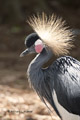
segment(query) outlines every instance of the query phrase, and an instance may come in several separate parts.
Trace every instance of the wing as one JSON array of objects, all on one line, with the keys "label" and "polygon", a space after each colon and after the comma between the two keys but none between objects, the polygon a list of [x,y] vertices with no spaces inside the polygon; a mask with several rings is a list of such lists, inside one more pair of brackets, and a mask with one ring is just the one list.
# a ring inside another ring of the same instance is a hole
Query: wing
[{"label": "wing", "polygon": [[[54,88],[56,92],[58,101],[62,106],[70,112],[75,114],[80,115],[80,62],[73,58],[68,56],[64,56],[66,57],[62,57],[58,59],[54,62],[50,68],[51,70],[52,68],[52,74],[54,75],[50,75],[54,78]],[[51,83],[51,85],[53,81],[52,79]]]},{"label": "wing", "polygon": [[[59,112],[56,107],[55,103],[54,103],[52,94],[53,88],[53,84],[51,87],[50,82],[49,69],[48,68],[46,69],[42,69],[41,74],[42,74],[39,85],[38,90],[36,91],[40,98],[44,103],[46,106],[50,111],[51,112],[52,112],[50,108],[46,102],[47,101],[54,109],[59,117],[61,118],[61,116]],[[42,78],[42,76],[43,76],[43,77]]]}]

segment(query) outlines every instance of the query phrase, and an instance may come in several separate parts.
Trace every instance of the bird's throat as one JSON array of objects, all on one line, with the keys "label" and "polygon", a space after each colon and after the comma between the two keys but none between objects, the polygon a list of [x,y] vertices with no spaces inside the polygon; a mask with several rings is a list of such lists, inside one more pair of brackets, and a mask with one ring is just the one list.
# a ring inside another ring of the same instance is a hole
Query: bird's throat
[{"label": "bird's throat", "polygon": [[49,58],[50,60],[53,55],[52,51],[50,50],[48,50],[44,49],[41,53],[36,56],[31,62],[29,66],[29,70],[30,69],[34,70],[35,68],[38,69],[42,68],[42,67],[45,63],[49,61]]},{"label": "bird's throat", "polygon": [[43,73],[42,74],[43,70],[42,72],[42,66],[47,62],[48,62],[49,59],[53,56],[52,51],[49,50],[47,51],[44,49],[42,53],[38,54],[31,62],[28,68],[27,74],[28,76],[28,78],[31,84],[35,84],[33,83],[35,79],[37,82],[39,82],[36,80],[37,78],[40,74],[40,71],[42,75]]}]

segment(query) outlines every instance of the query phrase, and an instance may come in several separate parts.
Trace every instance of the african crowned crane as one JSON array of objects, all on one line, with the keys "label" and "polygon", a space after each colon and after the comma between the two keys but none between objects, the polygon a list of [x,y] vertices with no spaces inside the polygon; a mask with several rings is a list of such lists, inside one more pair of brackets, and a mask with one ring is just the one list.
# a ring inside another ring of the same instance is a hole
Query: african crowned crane
[{"label": "african crowned crane", "polygon": [[[43,102],[46,104],[46,101],[53,107],[57,114],[61,119],[62,120],[80,120],[80,62],[77,60],[69,56],[66,56],[66,53],[67,55],[69,49],[73,46],[72,43],[73,37],[72,30],[65,26],[65,22],[60,18],[57,18],[57,17],[53,15],[48,17],[43,13],[42,15],[32,16],[28,22],[31,26],[35,32],[31,34],[26,37],[25,44],[27,47],[27,49],[26,50],[22,52],[20,56],[23,56],[30,53],[37,53],[37,56],[33,59],[28,68],[28,71],[27,71],[29,82],[37,93]],[[54,61],[52,65],[45,69],[42,68],[43,64],[47,62],[54,54],[57,55],[64,55],[64,56],[59,58],[55,61]]]}]

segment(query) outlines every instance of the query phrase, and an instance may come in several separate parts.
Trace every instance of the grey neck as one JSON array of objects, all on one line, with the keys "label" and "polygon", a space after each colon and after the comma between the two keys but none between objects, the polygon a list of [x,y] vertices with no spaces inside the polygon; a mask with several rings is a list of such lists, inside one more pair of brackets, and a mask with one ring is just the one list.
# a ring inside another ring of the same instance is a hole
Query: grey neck
[{"label": "grey neck", "polygon": [[52,51],[49,49],[47,50],[45,49],[41,52],[43,53],[38,54],[32,61],[30,64],[30,66],[34,66],[34,69],[36,66],[37,69],[42,67],[44,64],[45,63],[50,59],[53,55]]},{"label": "grey neck", "polygon": [[[39,82],[40,81],[44,79],[42,79],[43,73],[42,69],[41,69],[45,62],[46,63],[53,55],[51,51],[52,50],[47,50],[45,49],[41,52],[43,53],[38,54],[32,61],[29,66],[27,71],[28,79],[29,82],[31,86],[32,85],[34,89],[38,89],[39,88],[35,88],[38,86]],[[36,85],[37,85],[37,86],[36,87]]]}]

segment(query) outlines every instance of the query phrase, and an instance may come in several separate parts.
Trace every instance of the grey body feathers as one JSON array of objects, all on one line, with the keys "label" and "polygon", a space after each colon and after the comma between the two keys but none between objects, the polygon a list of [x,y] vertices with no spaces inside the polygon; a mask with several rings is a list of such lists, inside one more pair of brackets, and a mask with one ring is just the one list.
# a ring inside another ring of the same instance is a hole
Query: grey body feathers
[{"label": "grey body feathers", "polygon": [[43,52],[42,53],[37,55],[35,59],[33,60],[29,66],[28,71],[29,82],[37,93],[43,102],[46,104],[45,100],[47,100],[50,104],[55,110],[57,114],[58,114],[60,118],[61,116],[58,110],[55,105],[53,97],[54,91],[55,90],[57,97],[58,101],[62,107],[63,106],[68,112],[78,115],[80,115],[80,62],[73,58],[69,56],[65,56],[58,59],[50,66],[46,69],[44,69],[43,70],[42,65],[49,60],[52,56],[52,52],[50,51],[43,50]]}]

